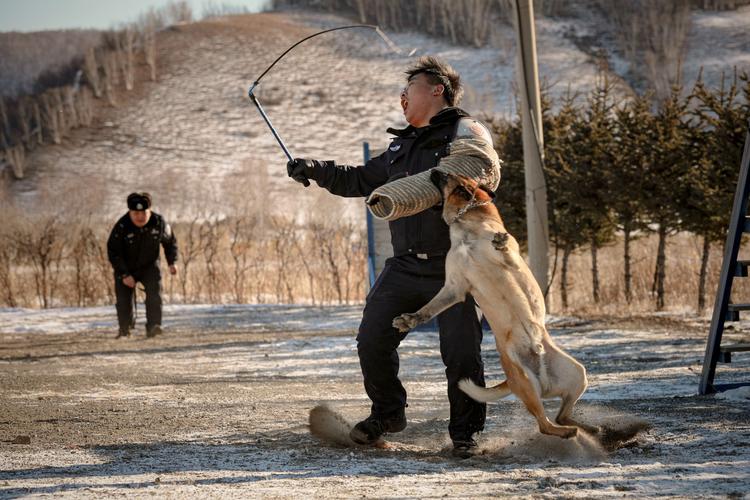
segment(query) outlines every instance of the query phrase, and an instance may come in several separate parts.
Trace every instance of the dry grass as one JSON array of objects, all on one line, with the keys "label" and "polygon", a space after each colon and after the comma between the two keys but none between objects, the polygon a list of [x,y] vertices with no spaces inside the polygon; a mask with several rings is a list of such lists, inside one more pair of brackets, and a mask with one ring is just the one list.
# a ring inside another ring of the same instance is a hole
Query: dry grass
[{"label": "dry grass", "polygon": [[[625,299],[623,246],[621,238],[611,245],[599,250],[598,256],[600,279],[600,303],[593,303],[591,257],[588,249],[576,251],[570,258],[568,273],[569,288],[568,293],[569,309],[563,312],[560,291],[560,276],[562,256],[558,260],[557,267],[550,293],[549,308],[552,313],[594,314],[598,313],[621,314],[655,311],[656,295],[651,292],[656,261],[657,235],[643,235],[632,243],[631,256],[633,302],[628,304]],[[689,233],[679,233],[668,238],[667,244],[665,311],[695,313],[711,315],[723,258],[723,244],[712,246],[708,266],[706,288],[706,310],[698,311],[699,274],[701,262],[702,240]],[[750,287],[737,278],[734,284],[736,302],[749,295]]]}]

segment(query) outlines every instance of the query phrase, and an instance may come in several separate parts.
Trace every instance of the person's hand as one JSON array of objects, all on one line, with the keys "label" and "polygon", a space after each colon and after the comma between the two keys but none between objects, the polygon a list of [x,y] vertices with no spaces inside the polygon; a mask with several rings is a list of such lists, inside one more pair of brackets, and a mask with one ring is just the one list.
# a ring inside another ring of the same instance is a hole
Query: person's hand
[{"label": "person's hand", "polygon": [[313,161],[304,159],[296,158],[298,159],[290,160],[287,164],[287,169],[289,177],[290,177],[296,181],[301,183],[307,188],[310,184],[308,174],[313,167]]},{"label": "person's hand", "polygon": [[128,275],[122,278],[122,280],[123,284],[131,288],[134,288],[136,284],[135,280],[132,276]]},{"label": "person's hand", "polygon": [[174,265],[169,265],[169,271],[171,275],[176,275],[177,273],[177,267]]}]

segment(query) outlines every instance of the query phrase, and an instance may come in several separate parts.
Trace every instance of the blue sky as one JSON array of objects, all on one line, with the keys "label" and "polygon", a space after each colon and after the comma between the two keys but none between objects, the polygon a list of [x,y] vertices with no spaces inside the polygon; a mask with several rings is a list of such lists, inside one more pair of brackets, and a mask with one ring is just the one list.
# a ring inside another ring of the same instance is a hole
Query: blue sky
[{"label": "blue sky", "polygon": [[[169,0],[0,0],[0,31],[33,31],[57,29],[71,29],[82,28],[107,29],[126,22],[134,21],[140,14],[145,12],[151,7],[160,7],[167,4]],[[246,7],[252,11],[258,11],[266,4],[267,0],[187,0],[191,6],[195,17],[201,17],[204,6],[208,4]]]}]

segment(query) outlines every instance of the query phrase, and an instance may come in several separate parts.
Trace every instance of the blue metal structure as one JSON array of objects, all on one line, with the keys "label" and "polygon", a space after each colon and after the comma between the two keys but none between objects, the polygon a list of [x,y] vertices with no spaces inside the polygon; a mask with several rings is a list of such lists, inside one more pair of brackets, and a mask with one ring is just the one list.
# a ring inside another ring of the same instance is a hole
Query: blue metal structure
[{"label": "blue metal structure", "polygon": [[[375,247],[374,236],[373,217],[369,210],[366,209],[367,238],[368,240],[368,256],[367,260],[368,266],[368,270],[370,289],[373,286],[376,278],[375,263]],[[363,154],[365,164],[370,158],[370,150],[368,142],[363,142]]]}]

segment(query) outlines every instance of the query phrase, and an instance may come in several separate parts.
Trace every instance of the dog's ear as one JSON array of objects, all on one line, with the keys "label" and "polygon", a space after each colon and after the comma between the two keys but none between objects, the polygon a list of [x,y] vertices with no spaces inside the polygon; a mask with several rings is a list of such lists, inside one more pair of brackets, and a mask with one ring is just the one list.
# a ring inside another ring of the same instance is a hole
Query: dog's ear
[{"label": "dog's ear", "polygon": [[480,188],[484,191],[489,195],[491,199],[495,199],[497,197],[496,196],[495,192],[491,190],[488,186],[481,184],[477,187]]}]

